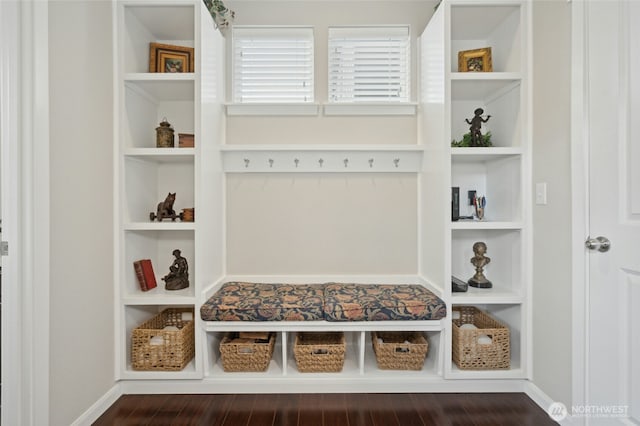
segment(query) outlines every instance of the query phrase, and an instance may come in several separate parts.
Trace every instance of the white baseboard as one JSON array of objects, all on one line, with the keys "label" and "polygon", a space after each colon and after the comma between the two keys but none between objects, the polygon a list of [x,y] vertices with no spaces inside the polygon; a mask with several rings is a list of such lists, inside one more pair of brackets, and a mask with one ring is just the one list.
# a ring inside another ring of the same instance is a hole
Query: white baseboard
[{"label": "white baseboard", "polygon": [[89,426],[99,418],[122,394],[122,388],[120,383],[117,383],[101,397],[79,417],[70,426]]},{"label": "white baseboard", "polygon": [[[527,382],[524,387],[524,392],[541,408],[546,412],[552,404],[556,402],[532,382]],[[569,415],[558,423],[563,426],[576,426],[585,424],[583,419],[576,419]],[[566,407],[570,410],[571,407]]]}]

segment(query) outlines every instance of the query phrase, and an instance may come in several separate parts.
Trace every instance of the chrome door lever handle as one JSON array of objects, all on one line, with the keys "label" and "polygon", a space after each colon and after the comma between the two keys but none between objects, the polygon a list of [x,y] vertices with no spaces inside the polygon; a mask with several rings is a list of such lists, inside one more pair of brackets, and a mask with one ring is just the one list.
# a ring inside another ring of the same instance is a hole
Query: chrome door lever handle
[{"label": "chrome door lever handle", "polygon": [[611,244],[610,240],[605,237],[600,236],[595,238],[588,238],[585,242],[585,247],[590,250],[597,250],[600,252],[607,252],[610,248]]}]

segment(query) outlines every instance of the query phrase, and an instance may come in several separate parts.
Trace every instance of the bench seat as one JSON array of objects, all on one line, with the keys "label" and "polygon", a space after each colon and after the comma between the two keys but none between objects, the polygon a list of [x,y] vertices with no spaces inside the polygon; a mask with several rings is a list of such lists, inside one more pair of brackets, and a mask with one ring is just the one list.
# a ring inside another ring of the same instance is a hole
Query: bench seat
[{"label": "bench seat", "polygon": [[360,321],[373,321],[440,320],[446,316],[446,304],[433,293],[421,285],[405,284],[357,284],[353,283],[299,284],[275,284],[236,282],[227,282],[200,307],[201,318],[205,321],[310,321],[323,320],[333,322]]},{"label": "bench seat", "polygon": [[276,284],[237,282],[229,282],[222,285],[220,289],[202,305],[200,310],[202,320],[207,321],[311,321],[324,319],[324,285],[314,284]]},{"label": "bench seat", "polygon": [[439,320],[446,316],[446,304],[432,292],[420,285],[410,284],[405,285],[385,284],[359,284],[329,283],[325,286],[324,297],[324,316],[326,321],[370,321],[409,320]]}]

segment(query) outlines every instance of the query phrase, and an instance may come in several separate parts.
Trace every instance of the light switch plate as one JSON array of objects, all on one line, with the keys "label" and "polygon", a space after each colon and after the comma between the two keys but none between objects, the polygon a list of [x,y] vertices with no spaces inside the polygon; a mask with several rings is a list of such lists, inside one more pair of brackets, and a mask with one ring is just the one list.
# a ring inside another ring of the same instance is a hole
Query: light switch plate
[{"label": "light switch plate", "polygon": [[547,186],[546,182],[542,182],[540,183],[536,183],[536,204],[539,205],[546,205],[547,203]]}]

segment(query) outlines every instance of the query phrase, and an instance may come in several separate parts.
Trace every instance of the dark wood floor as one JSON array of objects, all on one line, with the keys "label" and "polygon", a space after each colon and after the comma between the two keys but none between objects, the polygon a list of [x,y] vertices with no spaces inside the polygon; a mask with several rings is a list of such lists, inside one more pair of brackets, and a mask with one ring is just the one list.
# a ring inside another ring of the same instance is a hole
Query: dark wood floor
[{"label": "dark wood floor", "polygon": [[523,393],[485,393],[481,394],[284,394],[188,395],[124,395],[97,420],[93,425],[154,425],[261,426],[354,426],[369,425],[373,426],[468,425],[496,426],[501,425],[533,426],[556,425],[543,410]]}]

